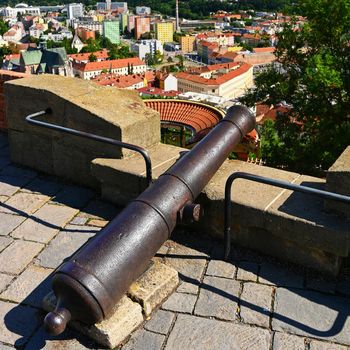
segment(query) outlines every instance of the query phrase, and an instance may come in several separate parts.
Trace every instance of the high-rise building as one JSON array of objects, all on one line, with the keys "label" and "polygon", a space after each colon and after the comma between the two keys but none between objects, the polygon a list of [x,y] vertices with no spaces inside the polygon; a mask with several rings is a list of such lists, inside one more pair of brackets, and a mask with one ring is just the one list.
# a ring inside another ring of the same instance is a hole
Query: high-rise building
[{"label": "high-rise building", "polygon": [[195,36],[193,35],[184,35],[186,36],[181,36],[180,39],[181,50],[183,53],[187,53],[191,52],[195,50]]},{"label": "high-rise building", "polygon": [[113,44],[119,44],[120,42],[120,25],[118,20],[107,20],[103,21],[103,35],[104,37],[109,39]]},{"label": "high-rise building", "polygon": [[128,15],[127,20],[127,29],[130,33],[135,27],[135,20],[136,16],[134,15]]},{"label": "high-rise building", "polygon": [[71,20],[77,18],[82,17],[84,12],[83,11],[83,4],[81,3],[73,3],[67,5],[67,16],[69,20]]},{"label": "high-rise building", "polygon": [[174,27],[173,22],[160,22],[155,24],[156,39],[160,41],[163,44],[167,42],[171,42],[173,41]]},{"label": "high-rise building", "polygon": [[122,13],[123,14],[119,14],[120,30],[121,33],[125,33],[123,32],[127,29],[128,23],[128,14]]},{"label": "high-rise building", "polygon": [[141,35],[145,33],[150,31],[150,18],[148,17],[136,17],[135,20],[135,38],[138,39],[142,36]]},{"label": "high-rise building", "polygon": [[151,13],[151,9],[150,7],[142,6],[136,6],[135,11],[137,15],[150,15]]},{"label": "high-rise building", "polygon": [[142,40],[139,42],[133,43],[131,46],[131,51],[135,53],[141,60],[145,59],[147,54],[154,55],[155,55],[156,51],[159,51],[162,55],[163,53],[163,45],[158,40],[154,39],[149,39],[151,40]]}]

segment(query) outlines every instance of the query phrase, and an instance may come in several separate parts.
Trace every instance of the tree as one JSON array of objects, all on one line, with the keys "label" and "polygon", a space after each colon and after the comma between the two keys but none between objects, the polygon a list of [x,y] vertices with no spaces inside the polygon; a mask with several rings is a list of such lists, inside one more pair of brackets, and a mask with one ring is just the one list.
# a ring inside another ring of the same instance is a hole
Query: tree
[{"label": "tree", "polygon": [[91,53],[88,58],[89,60],[89,62],[96,62],[97,60],[96,54],[95,56],[93,53]]},{"label": "tree", "polygon": [[309,21],[299,29],[296,22],[286,25],[284,29],[279,36],[279,40],[276,50],[277,62],[266,72],[261,73],[255,80],[255,88],[240,100],[245,104],[253,105],[257,102],[262,102],[272,106],[284,100],[292,106],[289,113],[278,116],[274,123],[269,122],[263,129],[264,135],[262,145],[262,157],[267,159],[267,164],[283,167],[292,170],[312,174],[317,174],[322,170],[328,169],[350,142],[350,37],[349,33],[350,21],[350,0],[331,1],[327,0],[299,0],[299,6]]}]

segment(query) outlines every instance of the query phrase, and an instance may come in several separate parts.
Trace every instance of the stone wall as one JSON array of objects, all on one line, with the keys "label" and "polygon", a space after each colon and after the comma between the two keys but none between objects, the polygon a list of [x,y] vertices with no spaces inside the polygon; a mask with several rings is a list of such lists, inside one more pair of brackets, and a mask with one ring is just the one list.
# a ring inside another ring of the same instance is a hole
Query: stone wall
[{"label": "stone wall", "polygon": [[148,147],[159,142],[160,138],[160,121],[159,114],[153,110],[146,107],[136,92],[103,87],[96,84],[78,79],[49,75],[40,75],[9,82],[5,84],[5,91],[7,106],[8,126],[11,156],[13,162],[28,166],[43,172],[67,178],[91,187],[99,187],[98,183],[91,173],[91,161],[97,157],[110,158],[121,158],[125,156],[129,156],[132,152],[114,146],[42,128],[28,124],[25,120],[26,115],[50,108],[53,114],[45,116],[45,120],[52,123],[138,145],[144,147]]},{"label": "stone wall", "polygon": [[[46,172],[71,179],[76,182],[101,190],[102,197],[121,205],[137,197],[147,187],[145,165],[141,156],[106,145],[29,125],[24,120],[26,115],[51,107],[53,114],[45,118],[54,123],[140,145],[149,151],[152,161],[153,178],[155,179],[168,169],[186,150],[172,146],[160,144],[160,119],[156,112],[147,108],[135,92],[98,86],[92,82],[55,76],[38,76],[5,83],[11,159],[15,162]],[[271,255],[332,274],[337,274],[343,261],[350,256],[350,227],[348,219],[325,211],[323,201],[314,197],[244,180],[236,180],[232,188],[232,237],[234,243]],[[234,172],[242,171],[323,189],[327,186],[325,180],[243,162],[227,160],[207,185],[198,199],[204,209],[205,215],[195,227],[199,231],[222,237],[224,220],[224,188],[228,176]],[[328,190],[345,192],[350,188],[349,177],[348,149],[330,170],[327,180]]]},{"label": "stone wall", "polygon": [[7,125],[6,110],[5,106],[4,87],[4,83],[11,80],[23,78],[28,76],[27,74],[15,72],[4,70],[0,70],[0,130],[7,130]]}]

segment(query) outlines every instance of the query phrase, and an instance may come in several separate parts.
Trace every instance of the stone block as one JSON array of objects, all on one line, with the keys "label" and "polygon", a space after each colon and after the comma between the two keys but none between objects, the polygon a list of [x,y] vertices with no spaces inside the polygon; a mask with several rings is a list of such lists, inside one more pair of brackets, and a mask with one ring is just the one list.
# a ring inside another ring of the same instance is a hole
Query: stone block
[{"label": "stone block", "polygon": [[176,312],[188,313],[192,313],[195,304],[198,296],[194,295],[181,293],[173,293],[166,301],[162,306],[163,309]]},{"label": "stone block", "polygon": [[305,342],[304,338],[284,333],[275,332],[273,342],[273,349],[276,350],[305,350]]},{"label": "stone block", "polygon": [[271,337],[270,331],[265,329],[239,324],[230,323],[216,320],[190,316],[191,315],[178,315],[177,319],[168,339],[165,350],[202,349],[200,350],[225,349],[256,350],[266,350],[270,349]]},{"label": "stone block", "polygon": [[[326,185],[326,190],[332,192],[344,195],[350,196],[350,146],[348,146],[336,161],[327,172]],[[348,204],[338,202],[329,200],[325,200],[325,208],[330,211],[338,214],[344,217],[350,218],[350,205]]]},{"label": "stone block", "polygon": [[32,242],[26,241],[16,240],[3,251],[0,254],[0,272],[11,274],[18,274],[24,270],[24,269],[43,248],[44,246],[43,244]]},{"label": "stone block", "polygon": [[343,345],[326,342],[322,342],[317,340],[311,340],[309,348],[311,350],[348,350],[349,348]]},{"label": "stone block", "polygon": [[122,347],[122,350],[143,350],[145,349],[160,350],[164,347],[162,346],[165,341],[165,336],[160,334],[156,334],[142,329],[135,332],[125,346]]},{"label": "stone block", "polygon": [[1,294],[0,297],[1,298],[15,302],[24,304],[40,308],[42,301],[43,297],[49,292],[50,288],[50,279],[48,278],[52,271],[52,270],[43,268],[36,266],[29,266],[6,290],[6,291]]},{"label": "stone block", "polygon": [[208,265],[206,272],[206,275],[227,278],[231,279],[234,278],[236,271],[236,266],[231,263],[219,260],[211,260]]},{"label": "stone block", "polygon": [[11,237],[5,236],[0,236],[0,252],[2,251],[7,247],[14,241]]},{"label": "stone block", "polygon": [[30,181],[28,178],[22,177],[18,177],[6,176],[0,175],[0,195],[3,196],[11,196],[15,193],[24,185]]},{"label": "stone block", "polygon": [[93,227],[85,226],[72,225],[68,225],[65,229],[58,234],[45,248],[38,256],[35,263],[43,267],[55,269],[64,261],[64,259],[68,258],[80,248],[83,244],[87,242],[89,238],[93,237],[99,230]]},{"label": "stone block", "polygon": [[32,214],[44,205],[50,198],[50,197],[44,195],[34,194],[22,192],[17,192],[19,193],[14,194],[10,199],[6,201],[6,204],[2,206],[0,204],[0,212],[4,213],[13,214],[27,215]]},{"label": "stone block", "polygon": [[54,174],[54,166],[52,152],[52,138],[46,135],[39,135],[34,132],[30,133],[9,129],[9,140],[11,145],[10,150],[10,157],[12,162],[26,166],[48,174]]},{"label": "stone block", "polygon": [[164,264],[157,262],[153,262],[146,272],[131,285],[127,293],[131,299],[138,302],[142,307],[146,317],[150,316],[154,309],[162,303],[175,289],[179,283],[178,272],[172,268]]},{"label": "stone block", "polygon": [[63,187],[56,195],[53,200],[53,202],[58,204],[62,204],[69,207],[80,209],[87,205],[91,199],[95,196],[95,193],[91,190],[84,187],[74,186],[68,186]]},{"label": "stone block", "polygon": [[243,290],[240,299],[240,317],[244,323],[254,324],[263,327],[268,328],[269,324],[272,302],[272,296],[273,288],[271,287],[255,283],[247,282],[249,283],[244,283]]},{"label": "stone block", "polygon": [[78,211],[72,208],[60,205],[45,204],[43,207],[14,230],[10,235],[15,238],[20,238],[43,243],[48,243],[58,232],[58,231],[76,215]]},{"label": "stone block", "polygon": [[13,279],[15,277],[6,274],[0,273],[0,293],[6,289],[6,288],[10,283]]},{"label": "stone block", "polygon": [[158,310],[152,317],[145,325],[144,328],[148,330],[153,332],[162,334],[167,335],[170,328],[175,318],[175,314],[171,312],[162,310]]},{"label": "stone block", "polygon": [[199,297],[194,311],[196,315],[210,317],[214,317],[219,319],[232,321],[236,319],[236,315],[238,312],[238,297],[240,289],[240,284],[238,281],[214,277],[206,276],[201,285]]},{"label": "stone block", "polygon": [[[25,217],[17,215],[13,215],[2,213],[0,213],[0,235],[4,235],[5,236],[9,234],[25,220]],[[1,212],[2,208],[7,208],[7,205],[3,207],[0,203],[0,210]]]},{"label": "stone block", "polygon": [[258,276],[259,265],[255,263],[247,262],[240,262],[238,266],[237,276],[237,280],[250,281],[256,282],[258,277],[257,274]]},{"label": "stone block", "polygon": [[[111,349],[116,347],[121,343],[144,321],[141,306],[125,296],[124,296],[116,306],[113,314],[109,318],[91,326],[84,325],[83,323],[76,321],[70,321],[69,326],[75,330],[94,340],[99,344],[107,347]],[[57,301],[53,292],[50,292],[44,299],[42,304],[45,311],[52,311],[55,307]]]},{"label": "stone block", "polygon": [[39,325],[40,320],[40,316],[38,310],[30,307],[26,306],[19,305],[7,302],[0,301],[0,342],[3,342],[17,347],[15,348],[21,348],[27,342],[29,338],[35,331]]},{"label": "stone block", "polygon": [[263,263],[260,268],[259,278],[259,282],[270,285],[289,287],[299,288],[303,288],[303,280],[304,280],[303,276],[292,271],[284,267],[269,263]]},{"label": "stone block", "polygon": [[347,345],[350,345],[350,310],[349,299],[327,295],[316,292],[297,289],[290,289],[278,288],[275,297],[274,311],[272,321],[272,329],[304,336],[316,337],[322,339]]}]

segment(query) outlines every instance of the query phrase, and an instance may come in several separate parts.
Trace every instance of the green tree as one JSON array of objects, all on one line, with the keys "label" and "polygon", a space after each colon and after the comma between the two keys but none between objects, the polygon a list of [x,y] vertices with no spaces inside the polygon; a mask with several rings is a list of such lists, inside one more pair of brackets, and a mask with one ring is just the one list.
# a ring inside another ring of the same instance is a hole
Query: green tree
[{"label": "green tree", "polygon": [[0,20],[0,35],[2,35],[6,32],[7,32],[9,28],[7,24],[8,23],[6,23],[2,20]]},{"label": "green tree", "polygon": [[97,60],[96,54],[95,56],[93,53],[91,53],[88,58],[89,60],[89,62],[96,62]]},{"label": "green tree", "polygon": [[296,30],[297,22],[286,25],[283,31],[279,36],[279,41],[276,49],[277,63],[267,71],[260,74],[255,81],[255,87],[246,96],[241,99],[244,104],[253,105],[257,102],[263,102],[269,105],[275,105],[284,100],[293,107],[288,114],[277,116],[275,123],[265,125],[263,129],[265,133],[262,144],[262,157],[266,159],[268,164],[306,173],[317,174],[320,170],[328,169],[344,149],[350,142],[350,32],[350,0],[299,0],[299,6],[308,20],[307,24]]}]

